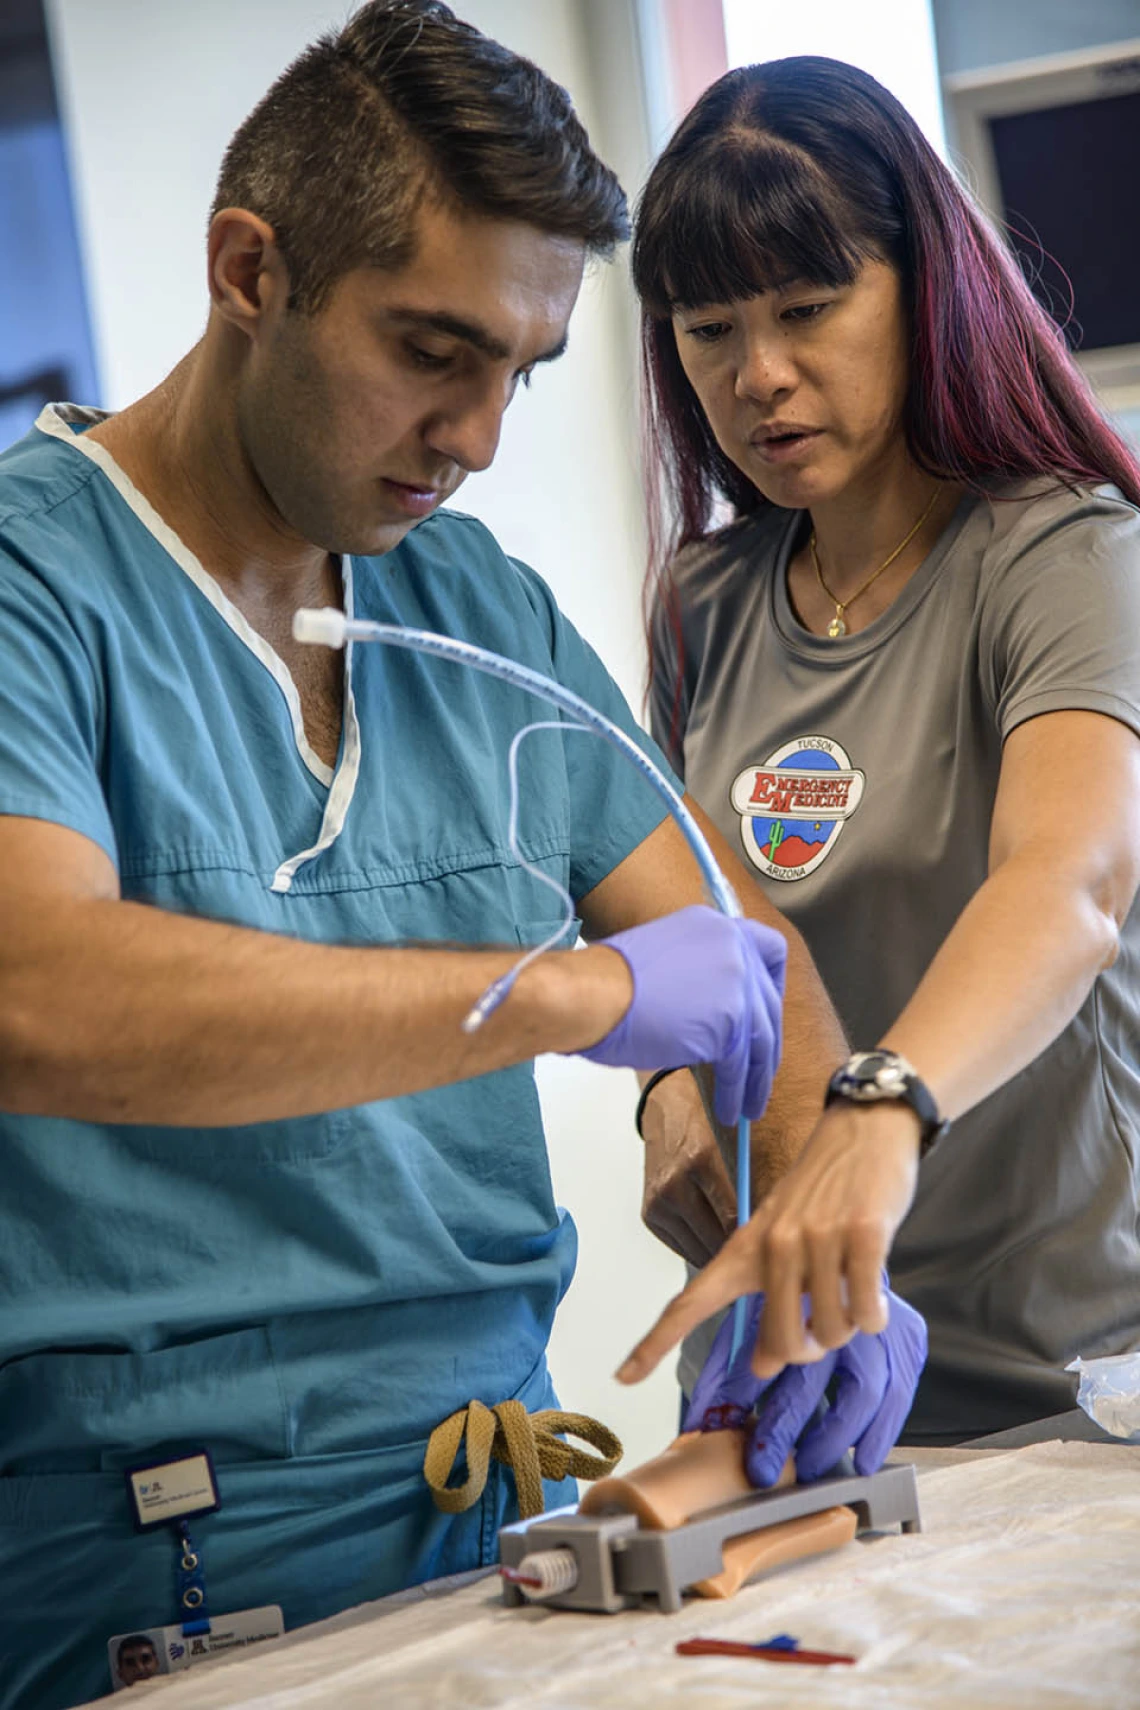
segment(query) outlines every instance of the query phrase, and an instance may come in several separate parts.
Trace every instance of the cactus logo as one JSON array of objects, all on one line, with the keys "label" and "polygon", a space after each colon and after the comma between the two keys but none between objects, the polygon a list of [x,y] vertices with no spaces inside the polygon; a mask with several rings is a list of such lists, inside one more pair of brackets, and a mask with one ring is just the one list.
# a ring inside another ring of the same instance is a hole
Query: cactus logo
[{"label": "cactus logo", "polygon": [[855,813],[862,799],[866,775],[852,766],[841,745],[820,734],[797,738],[779,748],[764,764],[748,766],[735,778],[731,792],[732,807],[740,815],[743,846],[754,866],[771,879],[786,882],[802,879],[819,868],[834,846],[847,820]]}]

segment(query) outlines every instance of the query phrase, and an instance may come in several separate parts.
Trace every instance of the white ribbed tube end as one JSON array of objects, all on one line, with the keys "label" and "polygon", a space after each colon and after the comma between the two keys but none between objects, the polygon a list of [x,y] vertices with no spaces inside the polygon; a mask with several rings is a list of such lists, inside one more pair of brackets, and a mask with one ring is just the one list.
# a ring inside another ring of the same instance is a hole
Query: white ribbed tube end
[{"label": "white ribbed tube end", "polygon": [[300,608],[294,614],[292,632],[295,640],[302,643],[322,645],[332,648],[344,648],[346,641],[347,620],[344,612],[334,607],[318,608]]},{"label": "white ribbed tube end", "polygon": [[537,1585],[520,1583],[519,1588],[529,1600],[540,1600],[571,1590],[576,1585],[579,1575],[577,1557],[571,1549],[559,1548],[529,1554],[520,1562],[516,1571],[519,1581],[526,1579],[538,1581]]}]

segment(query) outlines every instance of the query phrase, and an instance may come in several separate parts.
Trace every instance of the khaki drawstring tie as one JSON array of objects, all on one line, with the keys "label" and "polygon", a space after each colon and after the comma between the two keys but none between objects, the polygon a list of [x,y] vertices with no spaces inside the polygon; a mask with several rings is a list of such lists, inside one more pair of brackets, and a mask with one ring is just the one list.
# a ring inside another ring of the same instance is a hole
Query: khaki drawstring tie
[{"label": "khaki drawstring tie", "polygon": [[[592,1481],[610,1475],[624,1451],[615,1433],[591,1417],[549,1409],[529,1415],[521,1401],[507,1400],[490,1409],[475,1399],[465,1408],[458,1410],[433,1430],[424,1457],[424,1474],[437,1507],[445,1513],[461,1513],[472,1507],[484,1492],[491,1456],[514,1471],[520,1516],[525,1519],[544,1512],[543,1477],[556,1481],[570,1476]],[[467,1478],[463,1484],[450,1488],[447,1482],[466,1432]],[[601,1451],[598,1458],[562,1441],[557,1433],[570,1433]]]}]

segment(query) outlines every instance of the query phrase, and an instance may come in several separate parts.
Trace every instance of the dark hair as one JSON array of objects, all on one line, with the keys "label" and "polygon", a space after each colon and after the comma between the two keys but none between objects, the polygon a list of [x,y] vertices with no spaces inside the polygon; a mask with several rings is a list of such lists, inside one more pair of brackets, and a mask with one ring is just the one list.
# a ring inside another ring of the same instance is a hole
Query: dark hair
[{"label": "dark hair", "polygon": [[1072,484],[1112,482],[1134,503],[1140,503],[1140,465],[1102,416],[1057,327],[1034,297],[1017,264],[900,103],[871,76],[839,61],[806,55],[743,68],[725,75],[698,100],[651,171],[638,211],[633,250],[633,277],[642,302],[653,559],[657,575],[681,547],[707,533],[719,497],[741,516],[767,502],[721,451],[681,367],[669,318],[673,307],[739,300],[796,278],[834,287],[850,284],[870,258],[892,264],[900,276],[910,331],[910,368],[904,422],[910,454],[928,472],[993,496],[1009,481],[1041,476]]},{"label": "dark hair", "polygon": [[120,1641],[116,1651],[116,1663],[120,1662],[126,1651],[139,1648],[145,1646],[158,1654],[154,1641],[148,1633],[137,1633],[125,1637]]},{"label": "dark hair", "polygon": [[223,160],[210,218],[224,207],[245,207],[271,224],[290,275],[290,306],[311,313],[318,309],[335,281],[358,265],[399,268],[413,257],[416,209],[431,194],[478,215],[523,221],[549,233],[580,240],[591,254],[608,255],[629,232],[625,197],[615,175],[594,155],[566,92],[535,66],[462,22],[440,0],[371,0],[339,31],[320,38],[285,71],[234,135]]}]

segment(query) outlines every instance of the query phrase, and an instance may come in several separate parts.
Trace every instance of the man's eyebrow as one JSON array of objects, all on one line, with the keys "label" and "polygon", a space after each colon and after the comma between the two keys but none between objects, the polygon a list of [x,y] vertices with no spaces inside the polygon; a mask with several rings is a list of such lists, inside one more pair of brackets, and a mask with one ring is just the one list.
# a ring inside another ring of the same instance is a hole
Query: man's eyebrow
[{"label": "man's eyebrow", "polygon": [[[444,312],[426,311],[412,308],[395,306],[384,310],[384,318],[409,328],[438,333],[461,340],[491,359],[500,361],[509,359],[512,353],[510,346],[494,336],[481,324]],[[564,354],[568,341],[565,333],[557,344],[533,359],[533,364],[552,362]]]}]

